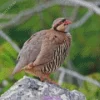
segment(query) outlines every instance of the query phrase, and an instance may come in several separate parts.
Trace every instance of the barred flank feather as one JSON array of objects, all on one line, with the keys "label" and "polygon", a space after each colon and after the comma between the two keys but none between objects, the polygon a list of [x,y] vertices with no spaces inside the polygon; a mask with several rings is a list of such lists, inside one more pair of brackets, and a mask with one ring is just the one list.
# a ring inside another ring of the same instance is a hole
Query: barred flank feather
[{"label": "barred flank feather", "polygon": [[54,55],[52,61],[44,65],[44,67],[40,70],[44,73],[49,73],[54,72],[59,66],[60,68],[60,66],[63,62],[66,56],[67,56],[68,48],[66,41],[62,44],[60,45],[59,46],[54,52]]}]

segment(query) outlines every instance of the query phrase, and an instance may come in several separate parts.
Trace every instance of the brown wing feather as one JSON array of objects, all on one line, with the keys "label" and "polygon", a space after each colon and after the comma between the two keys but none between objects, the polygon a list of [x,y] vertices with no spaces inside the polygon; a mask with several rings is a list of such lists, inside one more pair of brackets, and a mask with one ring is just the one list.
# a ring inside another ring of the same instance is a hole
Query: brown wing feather
[{"label": "brown wing feather", "polygon": [[34,62],[35,67],[36,66],[48,63],[49,62],[52,60],[54,55],[53,55],[55,50],[56,50],[60,43],[61,45],[64,41],[65,37],[65,35],[62,35],[63,33],[60,34],[54,31],[49,32],[51,31],[48,32],[50,33],[47,33],[43,41],[42,42],[41,50],[36,59]]},{"label": "brown wing feather", "polygon": [[42,41],[43,40],[46,33],[46,30],[45,30],[38,32],[31,36],[30,39],[27,40],[24,44],[18,56],[18,62],[13,72],[13,74],[17,72],[22,68],[31,62],[35,61],[35,60],[41,49]]}]

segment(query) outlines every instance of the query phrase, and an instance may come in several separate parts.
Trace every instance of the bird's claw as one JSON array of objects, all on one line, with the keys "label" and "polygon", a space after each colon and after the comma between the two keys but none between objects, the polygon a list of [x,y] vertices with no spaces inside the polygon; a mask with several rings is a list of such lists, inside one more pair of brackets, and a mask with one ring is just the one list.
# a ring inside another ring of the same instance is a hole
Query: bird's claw
[{"label": "bird's claw", "polygon": [[40,79],[43,83],[45,81],[50,83],[53,84],[58,85],[58,83],[52,80],[48,77],[40,77]]}]

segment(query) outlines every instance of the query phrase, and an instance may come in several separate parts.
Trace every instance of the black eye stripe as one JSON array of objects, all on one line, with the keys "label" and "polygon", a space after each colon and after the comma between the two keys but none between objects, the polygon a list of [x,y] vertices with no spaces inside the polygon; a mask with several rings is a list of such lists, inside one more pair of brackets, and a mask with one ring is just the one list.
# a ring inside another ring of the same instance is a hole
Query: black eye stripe
[{"label": "black eye stripe", "polygon": [[57,30],[55,29],[67,19],[62,19],[59,23],[55,25],[54,29]]},{"label": "black eye stripe", "polygon": [[62,19],[61,23],[62,22],[63,22],[67,19]]},{"label": "black eye stripe", "polygon": [[66,19],[62,19],[57,25],[57,26],[63,23]]}]

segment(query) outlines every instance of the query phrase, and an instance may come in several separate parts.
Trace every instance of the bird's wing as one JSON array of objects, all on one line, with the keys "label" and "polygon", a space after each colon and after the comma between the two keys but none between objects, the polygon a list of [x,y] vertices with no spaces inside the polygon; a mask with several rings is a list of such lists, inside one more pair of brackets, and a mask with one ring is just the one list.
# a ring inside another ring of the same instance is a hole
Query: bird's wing
[{"label": "bird's wing", "polygon": [[35,67],[36,66],[45,64],[49,62],[53,59],[54,53],[54,52],[59,45],[61,41],[60,42],[58,38],[54,33],[50,35],[50,33],[49,33],[45,35],[48,35],[46,36],[45,36],[44,40],[42,42],[40,53],[38,55],[35,61],[34,62]]},{"label": "bird's wing", "polygon": [[17,62],[18,60],[18,62],[13,72],[13,74],[17,73],[18,71],[31,62],[35,61],[37,57],[37,56],[39,53],[41,49],[42,41],[43,40],[47,30],[43,30],[43,31],[38,32],[31,36],[24,44],[18,56]]}]

